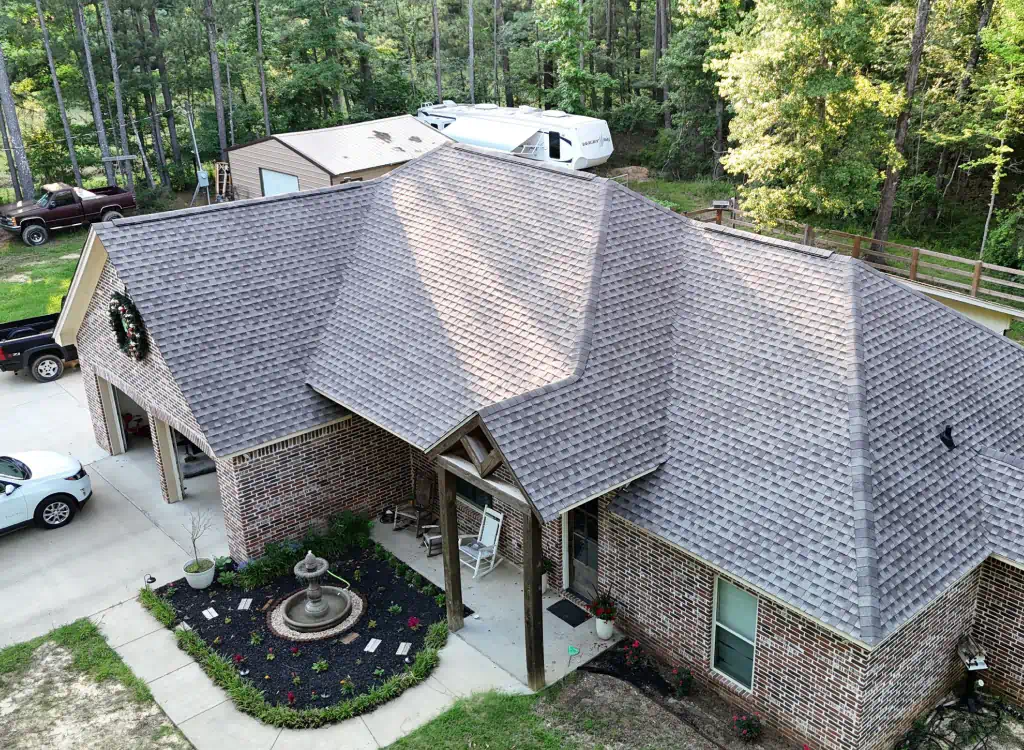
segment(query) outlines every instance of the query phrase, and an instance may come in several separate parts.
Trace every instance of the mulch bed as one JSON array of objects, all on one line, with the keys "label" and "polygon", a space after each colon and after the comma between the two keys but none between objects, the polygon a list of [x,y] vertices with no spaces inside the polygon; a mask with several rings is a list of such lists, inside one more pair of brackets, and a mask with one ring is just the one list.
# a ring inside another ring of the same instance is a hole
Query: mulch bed
[{"label": "mulch bed", "polygon": [[[386,562],[373,559],[373,547],[353,550],[348,558],[331,563],[331,570],[351,583],[366,602],[365,612],[350,630],[326,641],[294,642],[275,635],[267,625],[268,604],[301,588],[292,574],[282,576],[266,586],[248,591],[238,587],[225,587],[215,581],[207,590],[193,590],[183,578],[156,591],[170,600],[179,615],[210,647],[248,673],[248,678],[262,687],[269,704],[290,705],[296,709],[330,705],[350,695],[360,694],[407,668],[406,657],[395,654],[402,642],[409,642],[409,661],[422,649],[429,625],[445,619],[445,609],[434,600],[441,590],[418,578],[418,589],[401,577]],[[382,641],[374,654],[363,651],[373,637]],[[318,660],[326,660],[330,668],[318,673],[311,668]],[[237,610],[242,598],[252,598],[251,610]],[[208,621],[201,612],[213,606],[218,616]],[[345,585],[327,575],[320,581],[325,585]],[[409,617],[417,617],[421,625],[414,631],[409,624]],[[341,641],[355,632],[359,636],[348,645]],[[393,604],[401,608],[400,613],[388,611]],[[420,590],[429,585],[430,594]]]},{"label": "mulch bed", "polygon": [[622,645],[630,641],[626,640],[612,648],[601,653],[593,659],[580,667],[580,671],[585,671],[612,676],[629,683],[642,690],[651,691],[664,698],[674,696],[674,690],[650,661],[631,666],[627,663],[625,650]]}]

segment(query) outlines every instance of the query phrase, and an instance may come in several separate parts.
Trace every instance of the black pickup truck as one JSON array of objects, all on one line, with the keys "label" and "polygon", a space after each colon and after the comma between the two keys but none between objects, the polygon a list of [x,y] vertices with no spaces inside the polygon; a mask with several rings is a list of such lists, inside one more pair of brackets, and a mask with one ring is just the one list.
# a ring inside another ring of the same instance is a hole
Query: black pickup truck
[{"label": "black pickup truck", "polygon": [[42,383],[54,381],[62,375],[66,362],[77,360],[77,352],[74,346],[63,347],[56,343],[52,335],[60,313],[47,315],[0,324],[0,371],[17,371],[28,369],[34,379]]},{"label": "black pickup truck", "polygon": [[134,193],[115,186],[90,190],[70,186],[64,183],[52,183],[43,186],[44,193],[37,199],[0,206],[0,229],[19,235],[24,243],[30,246],[42,245],[48,240],[50,231],[80,226],[95,222],[113,220],[136,208]]}]

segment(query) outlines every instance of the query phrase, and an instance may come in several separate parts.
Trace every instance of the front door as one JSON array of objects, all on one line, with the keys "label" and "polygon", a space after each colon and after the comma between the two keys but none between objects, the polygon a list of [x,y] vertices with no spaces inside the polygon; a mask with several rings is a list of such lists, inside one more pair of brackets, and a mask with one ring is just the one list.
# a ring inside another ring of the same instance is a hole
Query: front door
[{"label": "front door", "polygon": [[570,590],[587,600],[596,596],[598,587],[598,501],[594,500],[571,510],[569,519],[570,551]]}]

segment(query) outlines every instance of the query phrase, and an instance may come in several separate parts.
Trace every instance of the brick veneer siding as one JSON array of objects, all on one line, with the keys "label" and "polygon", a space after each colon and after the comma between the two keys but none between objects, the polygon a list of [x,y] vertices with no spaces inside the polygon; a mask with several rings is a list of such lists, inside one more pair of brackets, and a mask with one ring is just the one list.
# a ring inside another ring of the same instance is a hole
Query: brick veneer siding
[{"label": "brick veneer siding", "polygon": [[1024,703],[1024,570],[990,557],[981,567],[977,603],[977,612],[973,634],[977,642],[986,650],[988,669],[982,676],[989,688],[1005,695],[1018,704]]},{"label": "brick veneer siding", "polygon": [[412,474],[408,444],[356,415],[314,431],[233,457],[217,460],[217,467],[224,510],[226,532],[231,552],[238,560],[260,555],[267,542],[301,537],[310,527],[339,512],[350,511],[376,517],[382,508],[407,500],[412,496]]},{"label": "brick veneer siding", "polygon": [[933,707],[966,673],[955,649],[961,638],[972,631],[978,591],[979,571],[977,567],[931,603],[871,652],[864,682],[864,694],[861,715],[861,749],[889,749],[910,727],[916,717]]}]

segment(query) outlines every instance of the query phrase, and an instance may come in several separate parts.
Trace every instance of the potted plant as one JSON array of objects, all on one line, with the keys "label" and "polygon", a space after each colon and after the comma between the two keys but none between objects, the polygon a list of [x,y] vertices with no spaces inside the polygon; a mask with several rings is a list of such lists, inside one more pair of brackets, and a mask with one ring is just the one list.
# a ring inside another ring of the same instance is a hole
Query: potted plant
[{"label": "potted plant", "polygon": [[553,564],[546,558],[542,558],[542,573],[541,580],[542,594],[546,594],[549,589],[549,576],[553,569]]},{"label": "potted plant", "polygon": [[617,606],[612,597],[609,589],[603,592],[599,591],[597,595],[591,603],[589,609],[595,618],[596,634],[601,640],[610,640],[614,634],[614,623],[617,612]]},{"label": "potted plant", "polygon": [[197,548],[197,542],[211,526],[211,521],[208,513],[190,514],[190,523],[182,526],[189,532],[193,551],[192,559],[183,566],[183,571],[189,586],[195,589],[205,589],[211,585],[217,572],[214,561],[208,558],[199,558]]}]

